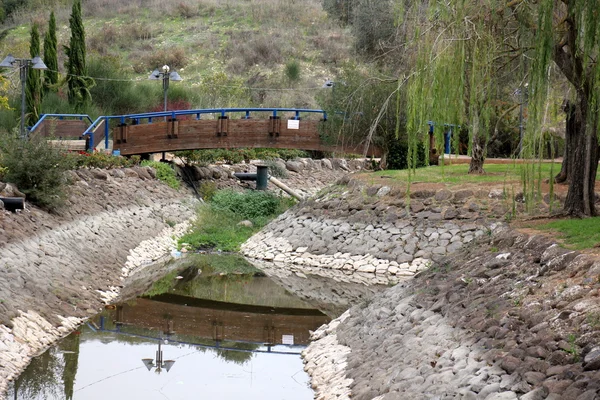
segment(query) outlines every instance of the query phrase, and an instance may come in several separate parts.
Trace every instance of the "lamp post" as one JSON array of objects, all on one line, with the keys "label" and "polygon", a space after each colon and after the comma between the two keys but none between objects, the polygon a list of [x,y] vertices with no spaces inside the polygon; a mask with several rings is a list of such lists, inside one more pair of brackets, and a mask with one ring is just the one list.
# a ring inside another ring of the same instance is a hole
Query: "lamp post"
[{"label": "lamp post", "polygon": [[25,102],[26,94],[25,95],[27,75],[30,67],[37,70],[46,70],[48,69],[39,56],[34,57],[33,59],[21,58],[16,58],[9,54],[0,64],[0,67],[7,68],[19,68],[20,72],[21,88],[21,109],[20,132],[21,138],[25,138],[27,134],[25,130]]},{"label": "lamp post", "polygon": [[167,97],[169,85],[169,81],[181,81],[183,80],[180,76],[176,71],[170,71],[170,67],[168,65],[164,65],[161,70],[155,69],[150,75],[148,79],[153,80],[162,80],[163,84],[164,106],[164,111],[167,112]]},{"label": "lamp post", "polygon": [[[149,372],[152,368],[156,368],[155,372],[159,374],[161,373],[163,368],[168,372],[171,369],[175,362],[174,360],[163,360],[163,354],[161,346],[163,339],[159,339],[158,344],[158,349],[156,353],[156,360],[149,358],[145,358],[141,360]],[[165,345],[167,342],[165,339]],[[153,362],[156,361],[156,364]]]}]

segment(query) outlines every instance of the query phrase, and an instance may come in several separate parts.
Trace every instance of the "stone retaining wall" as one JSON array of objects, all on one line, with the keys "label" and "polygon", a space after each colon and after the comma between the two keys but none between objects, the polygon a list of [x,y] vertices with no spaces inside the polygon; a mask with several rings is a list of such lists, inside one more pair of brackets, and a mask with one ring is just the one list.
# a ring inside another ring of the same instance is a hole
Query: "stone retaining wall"
[{"label": "stone retaining wall", "polygon": [[317,399],[399,400],[404,399],[520,399],[527,400],[548,399],[599,400],[600,394],[600,261],[595,257],[562,248],[543,237],[516,232],[496,220],[507,211],[500,191],[490,190],[449,192],[445,189],[413,193],[409,202],[386,186],[366,188],[347,180],[343,184],[283,215],[243,246],[243,252],[254,259],[271,260],[267,273],[282,277],[287,270],[294,281],[306,274],[315,274],[367,284],[398,282],[395,286],[355,305],[341,317],[314,333],[313,342],[303,353]]},{"label": "stone retaining wall", "polygon": [[[394,283],[413,276],[428,267],[432,260],[437,260],[490,231],[486,221],[478,214],[471,212],[468,219],[464,217],[462,204],[450,204],[443,208],[434,205],[426,208],[417,200],[406,206],[404,200],[380,188],[371,196],[362,193],[362,189],[349,191],[342,187],[306,202],[280,216],[242,246],[242,253],[249,258],[278,262],[303,268],[318,268],[340,270],[349,275],[356,273],[374,274],[374,280],[356,275],[357,279],[362,282],[383,284]],[[432,192],[430,198],[437,194]]]},{"label": "stone retaining wall", "polygon": [[[197,202],[187,191],[176,191],[153,179],[147,169],[109,171],[79,171],[70,175],[74,182],[70,189],[68,207],[54,216],[29,205],[26,210],[17,214],[3,212],[0,216],[0,235],[8,239],[0,247],[0,317],[4,325],[0,325],[0,393],[4,393],[10,380],[16,377],[25,367],[31,358],[68,333],[87,318],[99,312],[103,304],[116,298],[125,278],[139,269],[168,255],[175,244],[176,237],[187,229],[187,221],[195,215],[194,209]],[[29,236],[27,232],[37,232],[36,236]]]}]

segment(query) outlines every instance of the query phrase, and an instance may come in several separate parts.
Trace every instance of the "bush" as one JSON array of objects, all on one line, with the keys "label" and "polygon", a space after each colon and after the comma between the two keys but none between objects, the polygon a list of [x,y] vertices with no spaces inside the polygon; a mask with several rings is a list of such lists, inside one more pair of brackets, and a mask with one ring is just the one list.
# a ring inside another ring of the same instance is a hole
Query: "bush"
[{"label": "bush", "polygon": [[[395,140],[388,143],[388,148],[387,169],[408,169],[408,146],[406,143]],[[418,168],[426,166],[426,162],[425,147],[422,143],[418,143],[417,148],[417,153],[416,168]]]},{"label": "bush", "polygon": [[216,184],[212,181],[203,181],[200,185],[198,191],[202,199],[206,201],[208,201],[212,200],[217,191],[217,189]]},{"label": "bush", "polygon": [[16,185],[21,191],[27,195],[28,200],[44,208],[53,210],[61,206],[65,199],[65,184],[64,173],[70,166],[69,160],[59,149],[51,147],[43,137],[33,135],[27,140],[22,140],[14,134],[0,136],[0,165],[7,168],[4,179]]},{"label": "bush", "polygon": [[254,219],[262,217],[267,217],[275,214],[279,208],[280,204],[280,199],[276,196],[268,192],[258,191],[236,192],[232,190],[223,190],[216,193],[213,198],[211,204],[215,209],[230,212],[243,219]]},{"label": "bush", "polygon": [[285,68],[285,75],[289,82],[296,82],[300,80],[301,71],[300,68],[300,64],[295,60],[291,60],[286,63]]},{"label": "bush", "polygon": [[[284,198],[280,198],[268,192],[249,191],[245,192],[235,192],[231,190],[223,190],[215,193],[210,202],[200,207],[198,217],[192,232],[185,235],[180,239],[180,243],[188,243],[194,250],[215,248],[224,251],[238,251],[240,245],[269,222],[272,218],[292,205],[295,201]],[[252,221],[253,226],[240,225],[239,222],[248,219]]]},{"label": "bush", "polygon": [[140,156],[123,157],[119,156],[114,156],[101,152],[90,153],[86,152],[81,152],[77,153],[72,153],[65,157],[69,160],[69,166],[74,169],[81,168],[94,168],[107,169],[127,167],[138,165],[140,162]]},{"label": "bush", "polygon": [[269,169],[270,174],[275,177],[278,178],[287,178],[288,176],[287,169],[279,164],[273,160],[265,160],[264,163]]},{"label": "bush", "polygon": [[143,161],[141,166],[150,166],[156,170],[156,178],[164,182],[169,186],[175,189],[179,189],[180,185],[180,181],[177,179],[176,174],[173,168],[169,164],[160,162],[152,161]]}]

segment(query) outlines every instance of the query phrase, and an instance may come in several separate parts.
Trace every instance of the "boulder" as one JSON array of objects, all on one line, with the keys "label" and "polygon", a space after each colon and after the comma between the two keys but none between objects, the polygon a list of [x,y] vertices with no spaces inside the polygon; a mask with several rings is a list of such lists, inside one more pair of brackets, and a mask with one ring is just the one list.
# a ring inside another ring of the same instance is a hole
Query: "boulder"
[{"label": "boulder", "polygon": [[94,179],[103,180],[108,180],[108,174],[105,170],[97,169],[96,168],[91,170],[91,174]]},{"label": "boulder", "polygon": [[290,171],[299,173],[301,172],[303,168],[303,164],[301,162],[295,161],[287,161],[286,164],[286,168]]}]

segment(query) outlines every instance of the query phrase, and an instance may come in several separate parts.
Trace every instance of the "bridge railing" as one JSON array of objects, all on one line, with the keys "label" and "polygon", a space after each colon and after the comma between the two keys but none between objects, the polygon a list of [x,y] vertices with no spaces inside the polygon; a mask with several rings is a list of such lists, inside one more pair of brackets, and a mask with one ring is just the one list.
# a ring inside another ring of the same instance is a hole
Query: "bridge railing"
[{"label": "bridge railing", "polygon": [[105,149],[109,147],[109,142],[110,120],[118,120],[120,124],[126,124],[128,120],[136,124],[140,124],[144,119],[148,123],[152,123],[154,119],[165,118],[169,118],[175,120],[179,116],[184,116],[193,115],[199,121],[202,115],[211,114],[219,114],[220,118],[232,113],[243,113],[246,119],[251,118],[252,113],[271,113],[273,117],[278,117],[278,114],[291,112],[294,113],[294,119],[298,120],[301,119],[301,114],[321,114],[323,120],[327,121],[327,112],[320,109],[275,108],[214,108],[212,109],[205,109],[183,110],[131,114],[112,116],[101,116],[94,120],[82,135],[90,137],[90,143],[94,143],[95,132],[101,125],[105,121],[104,130]]},{"label": "bridge railing", "polygon": [[[109,149],[110,123],[111,119],[117,121],[121,124],[125,124],[129,121],[133,121],[134,124],[139,124],[145,120],[148,123],[152,123],[154,119],[161,119],[168,118],[175,120],[179,116],[194,116],[199,121],[203,115],[212,114],[217,114],[221,117],[225,117],[229,114],[239,113],[244,114],[243,119],[250,119],[253,113],[271,113],[272,118],[276,118],[285,113],[294,113],[293,119],[300,120],[303,114],[320,114],[323,120],[327,120],[327,111],[316,109],[278,108],[215,108],[211,109],[178,110],[174,111],[143,113],[109,116],[99,116],[96,120],[92,120],[89,115],[83,114],[43,114],[36,124],[30,129],[30,133],[45,128],[45,124],[50,120],[67,121],[67,120],[78,121],[88,120],[89,126],[81,133],[75,131],[57,135],[58,137],[85,138],[87,142],[87,150],[90,151],[103,139],[97,135],[103,135],[105,149]],[[104,132],[97,132],[101,130]]]}]

